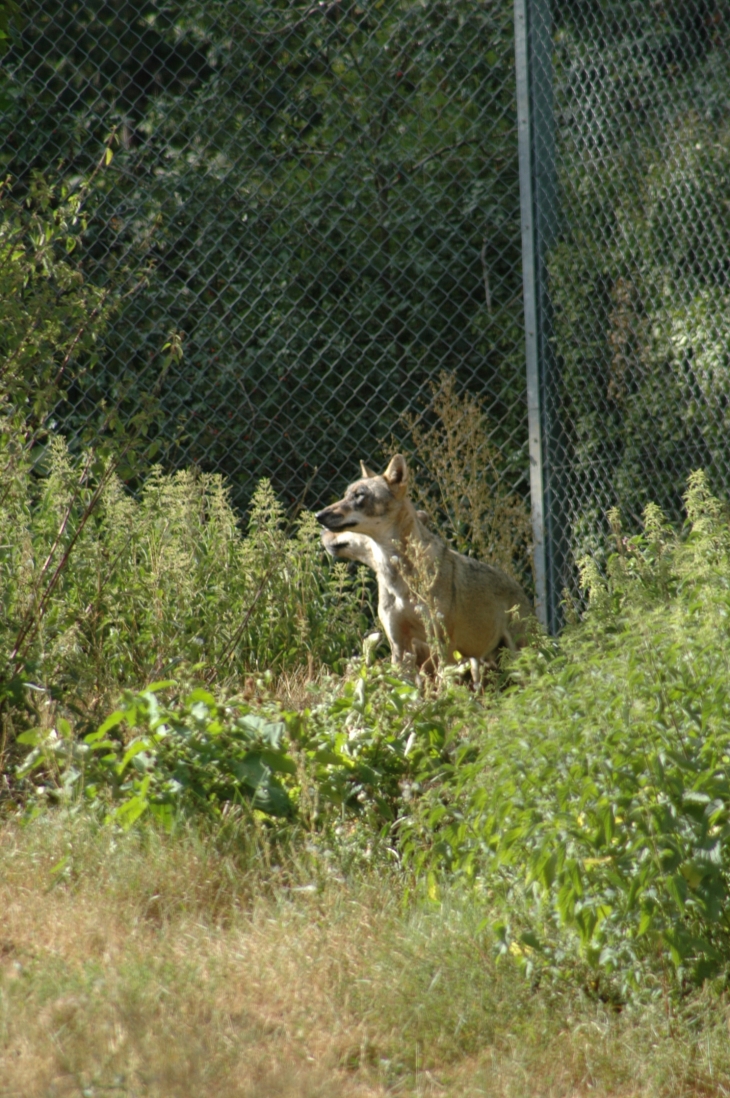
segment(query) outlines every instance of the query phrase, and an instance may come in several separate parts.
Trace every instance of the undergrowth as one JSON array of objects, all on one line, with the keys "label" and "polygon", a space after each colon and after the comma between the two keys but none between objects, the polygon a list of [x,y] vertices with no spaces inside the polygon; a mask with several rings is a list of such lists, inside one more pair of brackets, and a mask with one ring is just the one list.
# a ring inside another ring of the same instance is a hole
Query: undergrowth
[{"label": "undergrowth", "polygon": [[638,988],[663,994],[711,979],[726,987],[730,970],[730,532],[725,510],[710,494],[703,474],[690,478],[686,529],[679,537],[654,506],[647,509],[643,535],[624,537],[616,514],[611,515],[617,547],[603,576],[589,559],[582,564],[590,604],[583,620],[522,656],[513,669],[519,687],[493,700],[475,737],[475,757],[457,769],[446,790],[436,787],[419,800],[407,844],[416,865],[450,880],[455,875],[504,895],[504,910],[498,929],[505,945],[531,969],[560,969],[569,959],[571,940],[605,993],[620,1000]]}]

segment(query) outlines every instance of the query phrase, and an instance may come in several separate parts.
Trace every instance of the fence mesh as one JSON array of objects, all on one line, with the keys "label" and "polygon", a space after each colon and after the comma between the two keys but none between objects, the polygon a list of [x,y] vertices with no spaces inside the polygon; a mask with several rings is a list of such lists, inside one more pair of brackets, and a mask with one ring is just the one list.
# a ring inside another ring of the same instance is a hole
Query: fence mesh
[{"label": "fence mesh", "polygon": [[548,293],[540,313],[545,354],[541,364],[546,486],[552,509],[552,611],[564,585],[575,588],[575,561],[586,553],[599,554],[605,542],[605,512],[616,504],[634,529],[647,502],[654,501],[674,520],[681,516],[681,499],[690,470],[704,468],[714,489],[726,498],[730,482],[730,104],[728,4],[721,0],[671,0],[649,3],[626,0],[573,0],[561,4],[531,0],[529,7],[532,74],[532,123],[552,150],[540,168],[544,178],[536,190],[538,249]]},{"label": "fence mesh", "polygon": [[506,3],[429,0],[331,0],[305,5],[255,0],[156,0],[131,3],[65,0],[24,0],[18,37],[4,63],[11,98],[0,123],[0,169],[22,187],[35,169],[57,170],[71,182],[92,170],[111,132],[113,157],[94,192],[84,262],[86,278],[143,280],[112,322],[100,364],[71,386],[59,423],[72,438],[100,400],[116,400],[129,415],[158,381],[160,348],[173,330],[182,334],[184,358],[170,368],[160,388],[161,432],[173,461],[225,473],[244,507],[258,478],[267,474],[286,500],[325,501],[354,474],[359,457],[376,465],[403,412],[420,413],[441,370],[456,376],[459,387],[484,397],[511,486],[527,490],[518,171],[514,105],[512,9]]}]

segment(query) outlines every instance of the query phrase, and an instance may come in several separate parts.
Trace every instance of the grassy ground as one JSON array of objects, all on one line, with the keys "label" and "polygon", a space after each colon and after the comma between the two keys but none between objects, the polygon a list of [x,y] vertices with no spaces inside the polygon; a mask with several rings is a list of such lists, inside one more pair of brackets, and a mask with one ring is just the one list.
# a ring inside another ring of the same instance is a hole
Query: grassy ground
[{"label": "grassy ground", "polygon": [[496,963],[480,925],[484,912],[456,898],[437,906],[404,905],[401,884],[385,871],[363,872],[348,882],[310,857],[278,869],[259,856],[242,857],[189,833],[165,838],[152,831],[121,837],[60,816],[40,819],[24,828],[8,823],[0,832],[0,1089],[1,1098],[84,1096],[187,1098],[414,1095],[496,1096],[730,1096],[729,1005],[706,993],[669,1019],[662,1005],[614,1016],[576,992],[533,991],[509,962]]}]

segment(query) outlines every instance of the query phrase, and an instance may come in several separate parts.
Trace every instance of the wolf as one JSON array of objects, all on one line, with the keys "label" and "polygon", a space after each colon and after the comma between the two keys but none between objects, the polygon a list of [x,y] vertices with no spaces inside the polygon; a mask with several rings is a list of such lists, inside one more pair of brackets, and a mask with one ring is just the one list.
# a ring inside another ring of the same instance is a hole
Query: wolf
[{"label": "wolf", "polygon": [[460,554],[428,528],[424,513],[418,511],[408,496],[409,470],[404,456],[396,454],[382,475],[375,474],[361,461],[362,477],[347,488],[343,499],[316,514],[317,521],[325,528],[321,539],[326,550],[336,558],[360,561],[375,571],[378,584],[378,613],[396,664],[415,662],[417,668],[433,669],[436,655],[431,652],[425,623],[429,609],[414,590],[414,558],[421,561],[430,586],[428,601],[435,612],[440,642],[449,663],[461,657],[469,658],[476,681],[478,664],[491,659],[499,647],[508,646],[512,651],[528,641],[534,619],[532,607],[520,584],[499,569]]}]

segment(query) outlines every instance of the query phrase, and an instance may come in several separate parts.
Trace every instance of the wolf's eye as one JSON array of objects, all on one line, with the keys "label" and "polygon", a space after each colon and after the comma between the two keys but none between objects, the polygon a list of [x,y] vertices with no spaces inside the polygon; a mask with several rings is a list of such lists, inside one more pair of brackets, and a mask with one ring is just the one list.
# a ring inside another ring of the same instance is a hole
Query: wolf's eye
[{"label": "wolf's eye", "polygon": [[359,491],[354,494],[353,498],[353,502],[357,505],[361,504],[364,500],[366,494],[362,491]]}]

